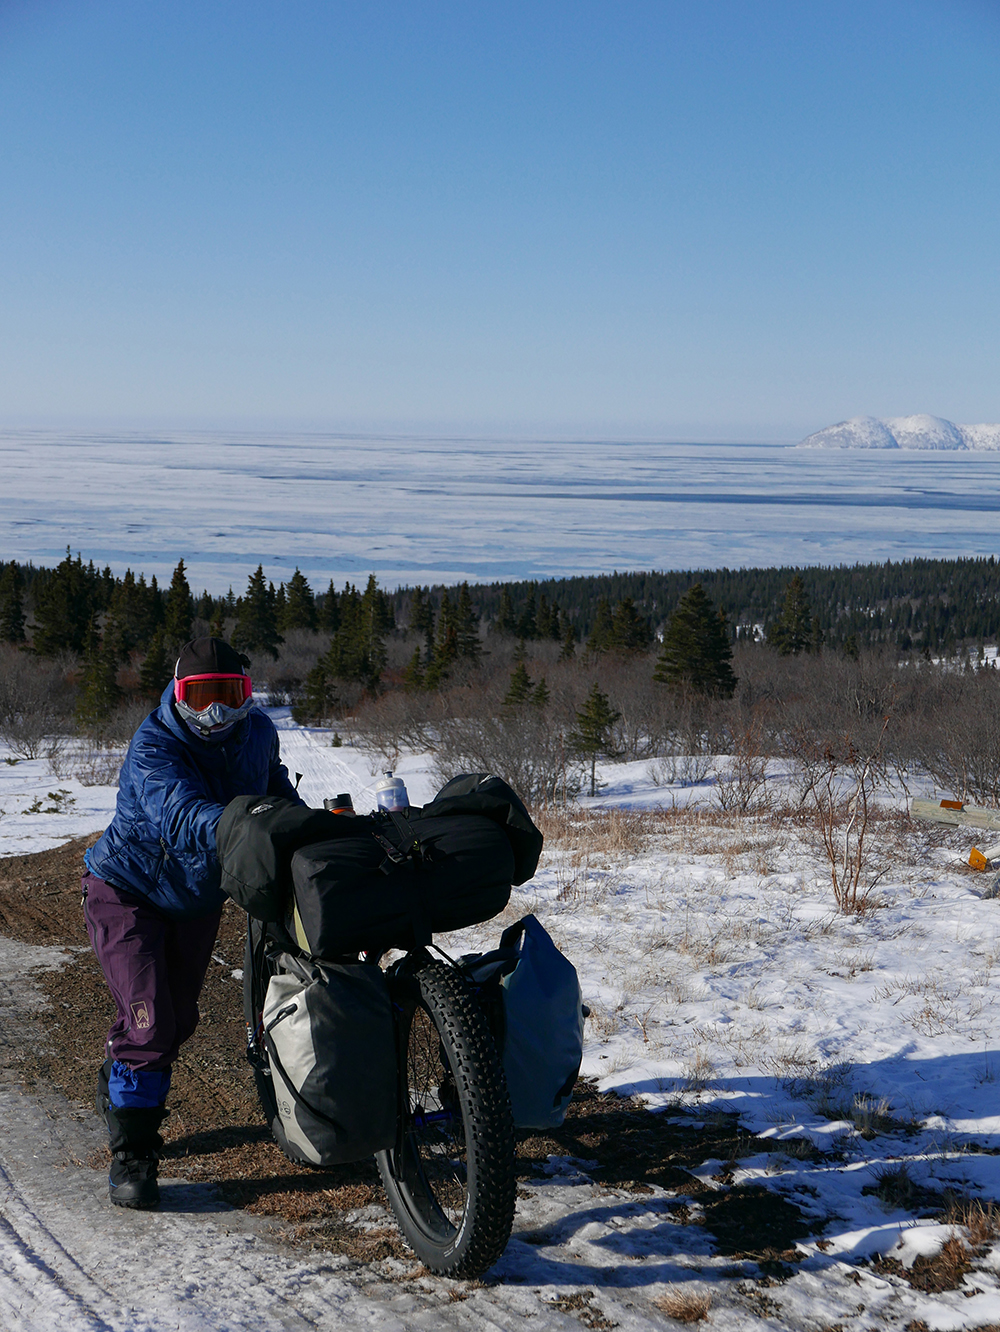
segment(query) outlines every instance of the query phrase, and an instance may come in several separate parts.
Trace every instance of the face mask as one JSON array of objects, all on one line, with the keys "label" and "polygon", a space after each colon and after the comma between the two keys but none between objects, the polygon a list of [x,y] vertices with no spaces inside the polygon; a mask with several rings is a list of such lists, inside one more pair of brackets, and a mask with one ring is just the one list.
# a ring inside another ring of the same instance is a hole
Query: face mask
[{"label": "face mask", "polygon": [[183,719],[192,731],[204,739],[222,738],[241,720],[251,711],[255,704],[253,698],[248,698],[238,709],[216,701],[199,711],[195,711],[186,701],[176,700],[174,705]]}]

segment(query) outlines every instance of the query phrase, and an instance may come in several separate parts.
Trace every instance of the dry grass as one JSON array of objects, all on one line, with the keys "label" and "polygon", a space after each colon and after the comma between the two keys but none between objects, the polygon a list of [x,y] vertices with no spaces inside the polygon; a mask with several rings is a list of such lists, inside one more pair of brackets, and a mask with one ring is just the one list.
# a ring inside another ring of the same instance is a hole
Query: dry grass
[{"label": "dry grass", "polygon": [[891,1105],[887,1098],[873,1096],[866,1093],[859,1093],[854,1096],[853,1103],[848,1116],[854,1124],[856,1131],[864,1138],[870,1140],[880,1133],[889,1131],[897,1125],[890,1113]]},{"label": "dry grass", "polygon": [[963,1199],[954,1199],[946,1210],[944,1219],[958,1226],[965,1232],[970,1247],[975,1253],[980,1255],[985,1252],[1000,1235],[1000,1207],[993,1200]]},{"label": "dry grass", "polygon": [[887,1211],[912,1210],[918,1205],[919,1187],[910,1174],[906,1161],[902,1161],[895,1165],[886,1167],[875,1172],[876,1183],[871,1191]]},{"label": "dry grass", "polygon": [[876,989],[873,997],[881,1002],[892,999],[895,1005],[902,999],[915,998],[919,1003],[902,1008],[906,1019],[916,1030],[926,1035],[937,1036],[949,1031],[977,1041],[985,1039],[992,1032],[993,1020],[991,1013],[995,1000],[989,989],[989,969],[985,968],[973,978],[957,982],[939,971],[893,979]]},{"label": "dry grass", "polygon": [[711,1303],[711,1296],[676,1288],[672,1288],[650,1301],[658,1310],[678,1322],[685,1324],[692,1324],[707,1319]]},{"label": "dry grass", "polygon": [[687,1063],[685,1070],[685,1081],[683,1085],[683,1090],[690,1093],[695,1093],[704,1091],[715,1076],[717,1071],[712,1059],[702,1050],[698,1050]]},{"label": "dry grass", "polygon": [[909,1268],[904,1268],[898,1261],[891,1258],[882,1258],[873,1263],[873,1268],[879,1275],[894,1275],[902,1278],[913,1288],[930,1295],[959,1289],[971,1268],[970,1255],[964,1241],[955,1233],[945,1243],[938,1253],[930,1257],[919,1256]]}]

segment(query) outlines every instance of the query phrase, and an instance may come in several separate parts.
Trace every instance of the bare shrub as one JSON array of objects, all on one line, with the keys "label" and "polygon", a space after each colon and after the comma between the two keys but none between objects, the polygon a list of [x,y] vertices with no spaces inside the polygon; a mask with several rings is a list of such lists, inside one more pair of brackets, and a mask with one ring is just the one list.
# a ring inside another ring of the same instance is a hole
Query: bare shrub
[{"label": "bare shrub", "polygon": [[555,724],[540,710],[524,707],[476,717],[448,719],[441,724],[435,767],[436,776],[444,782],[461,772],[480,771],[494,773],[507,781],[529,806],[546,806],[558,800],[564,803],[579,792],[582,774],[580,761],[570,747],[565,729]]},{"label": "bare shrub", "polygon": [[70,662],[52,662],[5,646],[0,649],[0,735],[15,755],[28,759],[38,758],[45,752],[46,739],[67,728],[72,712],[75,692],[69,678]]},{"label": "bare shrub", "polygon": [[611,733],[614,750],[629,761],[652,758],[662,751],[665,738],[672,728],[676,709],[672,692],[652,680],[652,660],[644,654],[605,654],[600,657],[600,683],[613,708],[619,715]]},{"label": "bare shrub", "polygon": [[351,717],[351,734],[359,746],[379,755],[389,767],[395,767],[404,747],[418,752],[434,748],[442,712],[442,697],[436,693],[408,693],[396,690],[364,702]]},{"label": "bare shrub", "polygon": [[919,764],[944,789],[960,800],[995,807],[1000,806],[1000,672],[986,669],[965,672],[926,665],[919,674],[922,687],[907,715],[899,747],[902,757]]},{"label": "bare shrub", "polygon": [[115,747],[99,741],[94,741],[77,750],[71,765],[71,773],[83,786],[116,786],[125,754],[125,748]]},{"label": "bare shrub", "polygon": [[253,676],[265,690],[272,705],[290,705],[301,695],[307,677],[321,656],[329,647],[331,635],[306,629],[286,630],[285,642],[281,645],[277,659],[272,661],[263,657],[254,663]]},{"label": "bare shrub", "polygon": [[659,686],[662,690],[661,713],[656,755],[649,767],[649,776],[656,785],[676,784],[687,786],[704,784],[715,768],[715,755],[722,751],[722,737],[726,732],[725,721],[729,705],[726,701],[705,699],[690,693],[672,690]]},{"label": "bare shrub", "polygon": [[82,729],[78,735],[53,738],[47,745],[46,754],[52,774],[61,778],[74,777],[85,786],[116,786],[127,748],[137,729],[153,709],[147,699],[135,698],[126,700],[110,716],[94,726]]},{"label": "bare shrub", "polygon": [[721,808],[727,812],[744,814],[766,808],[770,802],[770,793],[767,788],[767,739],[763,716],[756,708],[748,717],[737,720],[732,729],[731,738],[731,757],[719,775],[716,790],[716,798]]},{"label": "bare shrub", "polygon": [[95,733],[95,737],[107,748],[122,748],[127,747],[139,726],[154,709],[147,700],[133,699],[125,702],[106,719]]},{"label": "bare shrub", "polygon": [[870,895],[880,873],[861,885],[868,869],[868,835],[872,824],[874,792],[887,776],[883,744],[890,718],[886,716],[874,747],[868,754],[859,750],[850,736],[845,737],[840,746],[827,745],[823,757],[823,772],[812,788],[817,824],[830,867],[833,892],[838,908],[847,913],[865,912],[870,906]]}]

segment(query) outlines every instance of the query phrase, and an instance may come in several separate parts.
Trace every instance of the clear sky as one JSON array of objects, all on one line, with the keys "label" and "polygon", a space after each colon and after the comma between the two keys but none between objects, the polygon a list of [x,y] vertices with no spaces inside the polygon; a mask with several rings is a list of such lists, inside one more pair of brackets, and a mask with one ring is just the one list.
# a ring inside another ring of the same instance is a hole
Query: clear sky
[{"label": "clear sky", "polygon": [[624,0],[311,3],[299,0],[0,0],[0,426],[58,420],[560,434],[707,439],[794,438],[848,415],[930,412],[961,421],[1000,420],[1000,3],[972,0]]}]

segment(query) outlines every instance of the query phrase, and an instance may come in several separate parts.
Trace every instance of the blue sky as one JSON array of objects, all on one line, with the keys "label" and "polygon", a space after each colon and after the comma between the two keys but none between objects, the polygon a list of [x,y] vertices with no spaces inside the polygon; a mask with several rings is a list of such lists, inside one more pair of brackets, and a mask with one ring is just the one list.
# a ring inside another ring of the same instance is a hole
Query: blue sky
[{"label": "blue sky", "polygon": [[685,3],[301,3],[296,0],[0,1],[0,426],[61,420],[190,425],[233,423],[350,429],[711,439],[794,438],[848,415],[928,411],[963,421],[1000,420],[1000,152],[1000,5],[964,1],[689,0]]}]

